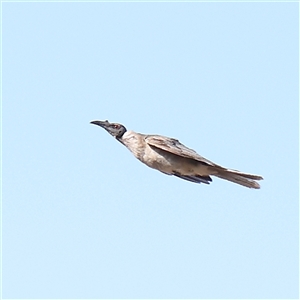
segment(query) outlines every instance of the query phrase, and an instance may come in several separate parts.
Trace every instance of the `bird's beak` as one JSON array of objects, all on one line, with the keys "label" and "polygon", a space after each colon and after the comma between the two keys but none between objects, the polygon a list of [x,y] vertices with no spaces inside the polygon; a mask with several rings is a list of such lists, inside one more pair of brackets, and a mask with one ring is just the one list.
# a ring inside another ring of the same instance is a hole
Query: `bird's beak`
[{"label": "bird's beak", "polygon": [[92,124],[97,125],[103,128],[107,128],[108,124],[109,126],[110,124],[107,120],[105,121],[98,121],[97,120],[89,122]]}]

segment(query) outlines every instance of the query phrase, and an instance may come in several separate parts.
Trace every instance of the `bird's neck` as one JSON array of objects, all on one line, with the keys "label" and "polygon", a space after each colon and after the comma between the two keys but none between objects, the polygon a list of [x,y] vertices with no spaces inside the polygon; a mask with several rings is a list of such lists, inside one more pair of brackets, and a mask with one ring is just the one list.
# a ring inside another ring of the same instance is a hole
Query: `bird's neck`
[{"label": "bird's neck", "polygon": [[143,156],[144,152],[144,149],[143,144],[145,143],[144,139],[144,135],[136,133],[137,132],[131,131],[126,131],[121,138],[118,139],[119,141],[120,142],[130,150],[134,155],[136,157],[139,159]]}]

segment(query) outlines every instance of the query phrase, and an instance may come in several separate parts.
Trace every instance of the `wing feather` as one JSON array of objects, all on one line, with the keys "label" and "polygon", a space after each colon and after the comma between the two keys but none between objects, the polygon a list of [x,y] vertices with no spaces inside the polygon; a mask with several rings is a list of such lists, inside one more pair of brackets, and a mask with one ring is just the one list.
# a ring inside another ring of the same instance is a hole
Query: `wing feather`
[{"label": "wing feather", "polygon": [[146,143],[153,147],[155,147],[171,153],[179,156],[187,158],[196,160],[202,163],[212,166],[217,166],[217,165],[201,156],[195,151],[185,146],[179,142],[179,140],[162,136],[156,135],[149,135],[145,137],[145,139]]},{"label": "wing feather", "polygon": [[211,184],[209,183],[213,181],[212,180],[210,176],[206,176],[194,175],[196,176],[183,175],[178,173],[174,173],[173,175],[185,180],[201,184],[199,183]]}]

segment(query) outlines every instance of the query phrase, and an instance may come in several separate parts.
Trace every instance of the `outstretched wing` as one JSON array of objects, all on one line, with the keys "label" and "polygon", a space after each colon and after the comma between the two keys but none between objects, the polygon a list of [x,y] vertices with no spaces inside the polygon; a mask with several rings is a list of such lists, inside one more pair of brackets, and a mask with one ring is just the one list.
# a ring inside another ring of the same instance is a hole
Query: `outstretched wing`
[{"label": "outstretched wing", "polygon": [[158,148],[176,155],[187,158],[193,159],[211,166],[217,166],[217,165],[201,156],[193,150],[187,147],[182,144],[176,139],[166,137],[157,135],[149,135],[145,137],[145,139],[146,143],[150,145],[152,147]]}]

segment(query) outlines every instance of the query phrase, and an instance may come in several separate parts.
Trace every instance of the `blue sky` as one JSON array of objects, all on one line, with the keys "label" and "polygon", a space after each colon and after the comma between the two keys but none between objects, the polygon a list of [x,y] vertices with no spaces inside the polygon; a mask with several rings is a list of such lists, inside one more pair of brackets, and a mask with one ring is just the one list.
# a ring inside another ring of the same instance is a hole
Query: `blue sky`
[{"label": "blue sky", "polygon": [[[221,298],[297,298],[299,289],[299,154],[298,132],[299,68],[299,5],[295,3],[6,3],[2,4],[2,133],[3,152],[2,231],[2,298]],[[261,190],[252,190],[215,178],[211,186],[199,185],[164,175],[141,164],[129,151],[100,128],[88,123],[96,119],[122,123],[128,128],[139,132],[160,134],[176,138],[205,157],[223,166],[264,176]]]}]

